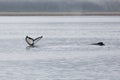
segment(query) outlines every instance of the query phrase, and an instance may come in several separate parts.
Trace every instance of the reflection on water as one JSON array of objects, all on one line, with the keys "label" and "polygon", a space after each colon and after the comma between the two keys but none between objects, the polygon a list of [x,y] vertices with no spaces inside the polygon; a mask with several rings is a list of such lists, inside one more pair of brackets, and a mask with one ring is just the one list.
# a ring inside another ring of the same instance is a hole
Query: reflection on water
[{"label": "reflection on water", "polygon": [[32,48],[39,48],[39,46],[28,46],[27,45],[26,50],[28,50]]}]

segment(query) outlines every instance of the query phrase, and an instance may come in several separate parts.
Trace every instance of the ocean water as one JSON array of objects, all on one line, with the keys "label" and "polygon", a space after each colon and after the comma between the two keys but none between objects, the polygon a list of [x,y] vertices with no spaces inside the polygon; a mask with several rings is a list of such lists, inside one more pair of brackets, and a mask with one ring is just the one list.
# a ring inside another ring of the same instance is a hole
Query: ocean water
[{"label": "ocean water", "polygon": [[[23,17],[18,16],[10,17],[11,16],[2,17],[1,15],[0,20],[0,80],[119,80],[120,78],[119,73],[120,75],[120,36],[119,38],[120,32],[120,17],[116,16],[62,16],[28,16],[21,16]],[[35,38],[41,36],[42,34],[43,38],[38,42],[34,48],[28,46],[28,45],[25,41],[25,37],[28,36]],[[96,43],[99,42],[104,42],[105,46],[90,45],[93,43]]]}]

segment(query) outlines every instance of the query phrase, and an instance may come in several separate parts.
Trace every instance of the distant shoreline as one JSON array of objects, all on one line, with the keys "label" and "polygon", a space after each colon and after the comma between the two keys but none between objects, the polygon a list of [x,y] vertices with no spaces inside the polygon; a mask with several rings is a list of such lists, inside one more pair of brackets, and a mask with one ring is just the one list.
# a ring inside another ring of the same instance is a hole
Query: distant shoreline
[{"label": "distant shoreline", "polygon": [[120,16],[120,12],[0,12],[0,16]]}]

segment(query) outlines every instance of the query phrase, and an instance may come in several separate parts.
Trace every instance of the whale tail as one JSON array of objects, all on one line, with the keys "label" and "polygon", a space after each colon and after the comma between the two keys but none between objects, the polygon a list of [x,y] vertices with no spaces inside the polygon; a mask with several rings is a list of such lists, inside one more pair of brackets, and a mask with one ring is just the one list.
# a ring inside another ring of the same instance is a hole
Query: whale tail
[{"label": "whale tail", "polygon": [[34,44],[36,44],[42,37],[43,39],[43,36],[33,39],[33,38],[26,36],[25,40],[30,46],[34,46]]},{"label": "whale tail", "polygon": [[34,44],[35,44],[44,37],[42,36],[34,39]]},{"label": "whale tail", "polygon": [[34,45],[34,39],[33,39],[30,37],[26,36],[25,40],[30,46]]}]

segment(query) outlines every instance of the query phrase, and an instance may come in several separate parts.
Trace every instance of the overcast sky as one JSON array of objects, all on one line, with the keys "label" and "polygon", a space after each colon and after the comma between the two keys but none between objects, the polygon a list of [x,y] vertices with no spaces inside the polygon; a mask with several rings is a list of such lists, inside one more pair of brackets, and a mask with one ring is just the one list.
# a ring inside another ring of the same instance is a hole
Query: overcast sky
[{"label": "overcast sky", "polygon": [[120,0],[0,0],[0,12],[120,12]]}]

